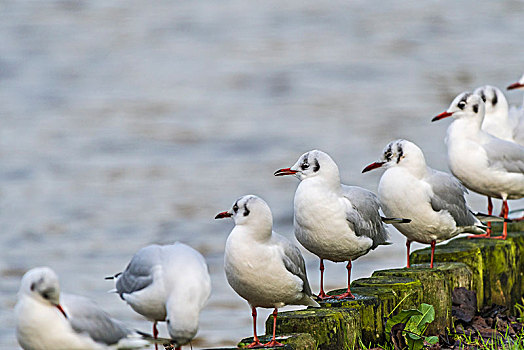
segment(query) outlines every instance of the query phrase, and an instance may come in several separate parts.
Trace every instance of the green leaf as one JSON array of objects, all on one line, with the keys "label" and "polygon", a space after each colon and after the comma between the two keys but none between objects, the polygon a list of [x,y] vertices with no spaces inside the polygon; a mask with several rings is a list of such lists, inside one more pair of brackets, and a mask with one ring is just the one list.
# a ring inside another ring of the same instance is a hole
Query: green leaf
[{"label": "green leaf", "polygon": [[422,303],[419,308],[420,314],[414,315],[410,318],[406,325],[405,329],[418,334],[422,334],[425,329],[426,324],[431,323],[435,318],[435,311],[433,306],[428,304]]},{"label": "green leaf", "polygon": [[425,337],[425,341],[430,344],[432,345],[437,343],[439,340],[438,336],[432,336],[428,337]]},{"label": "green leaf", "polygon": [[406,323],[411,318],[416,315],[420,315],[423,313],[419,310],[415,309],[412,309],[408,310],[403,310],[396,315],[392,317],[387,321],[385,330],[388,337],[391,332],[392,327],[397,324],[400,323]]},{"label": "green leaf", "polygon": [[424,347],[424,343],[422,339],[422,338],[415,340],[409,337],[406,337],[406,340],[408,347],[409,350],[419,350],[423,348]]}]

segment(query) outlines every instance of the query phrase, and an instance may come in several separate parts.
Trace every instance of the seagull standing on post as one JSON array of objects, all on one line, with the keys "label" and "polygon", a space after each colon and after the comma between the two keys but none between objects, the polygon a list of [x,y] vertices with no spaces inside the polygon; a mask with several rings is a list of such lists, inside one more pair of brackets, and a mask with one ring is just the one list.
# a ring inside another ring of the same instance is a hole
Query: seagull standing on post
[{"label": "seagull standing on post", "polygon": [[412,142],[404,140],[396,140],[388,144],[384,149],[382,160],[373,163],[364,168],[363,172],[383,167],[386,169],[380,180],[378,192],[383,211],[387,216],[408,217],[412,220],[409,224],[393,224],[406,237],[407,257],[407,267],[410,268],[410,245],[412,241],[428,244],[432,247],[430,268],[433,268],[435,244],[451,238],[461,233],[485,233],[484,226],[468,207],[464,197],[467,190],[457,179],[449,174],[435,170],[427,166],[421,149]]},{"label": "seagull standing on post", "polygon": [[[485,110],[484,103],[479,95],[463,92],[456,97],[447,110],[432,119],[434,121],[453,116],[454,120],[448,128],[446,140],[448,151],[448,162],[451,172],[468,188],[476,192],[488,196],[488,215],[492,215],[492,208],[491,197],[503,199],[502,216],[507,219],[509,209],[507,199],[518,199],[524,197],[524,147],[512,142],[505,141],[485,132],[481,128],[483,122]],[[469,237],[484,237],[500,239],[507,239],[507,221],[503,225],[503,236],[491,237],[490,230],[485,234]]]},{"label": "seagull standing on post", "polygon": [[[238,199],[230,210],[222,212],[216,215],[215,219],[232,217],[235,225],[227,240],[225,250],[225,270],[228,282],[231,286],[242,298],[246,299],[252,308],[254,340],[247,348],[282,346],[275,338],[276,334],[276,322],[278,309],[286,305],[302,305],[319,307],[318,303],[312,299],[312,293],[307,277],[305,263],[300,250],[284,237],[272,231],[273,218],[269,207],[259,196],[247,195]],[[272,340],[265,344],[261,344],[257,336],[256,325],[257,307],[274,308],[273,315],[273,331]]]},{"label": "seagull standing on post", "polygon": [[[336,296],[340,299],[345,298],[354,298],[350,290],[350,281],[352,261],[381,245],[387,244],[388,234],[383,225],[383,220],[390,220],[381,217],[379,213],[380,204],[378,198],[371,192],[356,186],[347,186],[340,183],[339,169],[329,155],[319,150],[313,150],[302,155],[292,167],[278,170],[274,173],[275,176],[292,175],[301,180],[295,193],[294,202],[294,219],[295,235],[298,241],[308,250],[320,258],[320,289],[319,298],[324,299],[329,297],[324,291],[323,284],[324,258],[335,262],[348,262],[346,267],[348,272],[347,292]],[[400,219],[391,219],[391,222],[408,222]]]}]

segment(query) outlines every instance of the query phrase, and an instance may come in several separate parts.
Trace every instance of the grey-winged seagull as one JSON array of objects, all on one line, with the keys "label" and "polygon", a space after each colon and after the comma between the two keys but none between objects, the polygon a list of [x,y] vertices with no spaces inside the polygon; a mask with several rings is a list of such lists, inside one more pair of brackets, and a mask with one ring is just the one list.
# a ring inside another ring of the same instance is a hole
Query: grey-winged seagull
[{"label": "grey-winged seagull", "polygon": [[410,245],[412,241],[428,244],[432,247],[430,268],[433,268],[435,244],[451,238],[463,233],[485,233],[485,227],[467,206],[464,196],[467,190],[456,178],[449,174],[435,170],[426,165],[422,150],[412,142],[400,139],[389,143],[384,149],[382,159],[365,167],[363,173],[381,167],[386,169],[381,178],[378,188],[378,192],[383,211],[387,216],[408,217],[412,220],[409,224],[393,224],[406,237],[407,257],[407,267],[410,268]]},{"label": "grey-winged seagull", "polygon": [[275,340],[277,309],[287,305],[302,305],[319,307],[318,303],[312,299],[312,294],[307,277],[304,259],[299,249],[284,237],[272,231],[273,218],[269,206],[260,198],[254,195],[247,195],[238,199],[230,210],[222,212],[216,215],[215,219],[230,217],[234,220],[235,226],[228,237],[225,249],[225,270],[228,282],[231,286],[242,298],[246,299],[252,308],[254,340],[248,347],[252,348],[262,346],[257,336],[256,327],[256,307],[273,308],[274,323],[272,340],[263,346],[278,346],[282,345]]},{"label": "grey-winged seagull", "polygon": [[[453,116],[454,120],[448,128],[446,140],[448,152],[448,162],[451,172],[469,189],[488,196],[488,214],[491,215],[492,209],[491,197],[503,199],[502,214],[506,219],[509,211],[507,199],[518,199],[524,197],[524,147],[512,142],[506,141],[489,134],[481,129],[485,112],[485,106],[481,96],[467,92],[463,92],[454,99],[447,110],[432,119],[434,121]],[[507,238],[507,221],[503,225],[503,236],[491,237],[491,232],[475,236],[502,239]]]},{"label": "grey-winged seagull", "polygon": [[205,258],[198,251],[183,243],[177,242],[171,245],[150,245],[139,250],[122,273],[115,275],[116,283],[116,292],[137,312],[153,322],[153,337],[158,338],[157,322],[166,321],[169,335],[177,343],[177,349],[188,342],[197,334],[200,312],[206,303],[211,293],[211,283]]},{"label": "grey-winged seagull", "polygon": [[[381,217],[379,212],[380,204],[378,198],[371,192],[356,186],[347,186],[340,183],[340,177],[338,167],[328,154],[318,150],[313,150],[302,155],[292,167],[278,170],[274,173],[275,176],[292,175],[301,180],[295,193],[294,202],[294,219],[295,235],[298,241],[308,250],[320,258],[320,270],[321,274],[319,299],[329,298],[324,291],[323,284],[324,258],[336,262],[348,261],[347,266],[348,275],[347,292],[337,296],[339,298],[354,298],[350,290],[350,280],[352,261],[381,245],[387,244],[388,234],[383,224],[383,219],[390,221]],[[406,222],[410,220],[392,219],[391,222]]]},{"label": "grey-winged seagull", "polygon": [[141,339],[139,335],[125,326],[122,322],[112,318],[91,300],[82,296],[60,293],[59,279],[55,272],[48,267],[37,267],[26,272],[22,279],[15,311],[17,340],[24,350],[73,350],[106,349],[108,345],[121,345],[125,347],[142,347],[149,343]]}]

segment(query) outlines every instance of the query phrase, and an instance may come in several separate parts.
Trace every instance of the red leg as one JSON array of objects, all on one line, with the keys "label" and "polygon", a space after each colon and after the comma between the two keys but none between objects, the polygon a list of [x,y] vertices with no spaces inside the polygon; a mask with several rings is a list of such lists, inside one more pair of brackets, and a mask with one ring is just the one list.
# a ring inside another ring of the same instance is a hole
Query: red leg
[{"label": "red leg", "polygon": [[430,268],[433,268],[434,262],[434,252],[435,250],[436,242],[434,239],[431,243],[431,257]]},{"label": "red leg", "polygon": [[[154,339],[157,339],[158,337],[159,332],[158,332],[157,328],[157,324],[156,320],[153,324],[153,335]],[[159,344],[155,343],[155,350],[158,350],[158,345]]]},{"label": "red leg", "polygon": [[[469,238],[491,238],[491,231],[492,233],[491,226],[491,222],[488,222],[487,225],[488,227],[485,234],[471,235],[467,237]],[[489,195],[488,198],[488,215],[492,215],[493,210],[493,206],[491,197]]]},{"label": "red leg", "polygon": [[256,327],[257,313],[256,308],[252,306],[252,310],[253,324],[254,341],[245,348],[254,348],[261,347],[264,345],[262,344],[261,344],[258,338],[257,333]]},{"label": "red leg", "polygon": [[276,324],[278,311],[276,307],[273,312],[273,331],[272,340],[264,345],[264,347],[270,347],[285,346],[281,343],[277,342],[275,338],[276,336]]},{"label": "red leg", "polygon": [[324,283],[323,277],[324,273],[324,265],[322,257],[320,260],[320,291],[318,295],[318,298],[321,299],[325,299],[330,298],[324,291],[323,285]]},{"label": "red leg", "polygon": [[410,246],[411,242],[408,238],[406,241],[407,253],[407,268],[410,268]]},{"label": "red leg", "polygon": [[348,272],[348,285],[347,292],[344,293],[336,296],[339,299],[343,299],[348,298],[353,299],[355,298],[351,292],[350,289],[350,281],[352,264],[350,259],[346,267]]},{"label": "red leg", "polygon": [[[501,215],[502,216],[506,219],[507,219],[509,212],[509,207],[507,203],[507,200],[503,200],[502,210]],[[507,236],[507,223],[506,220],[503,224],[503,231],[502,236],[492,237],[490,238],[496,239],[500,239],[505,240]]]}]

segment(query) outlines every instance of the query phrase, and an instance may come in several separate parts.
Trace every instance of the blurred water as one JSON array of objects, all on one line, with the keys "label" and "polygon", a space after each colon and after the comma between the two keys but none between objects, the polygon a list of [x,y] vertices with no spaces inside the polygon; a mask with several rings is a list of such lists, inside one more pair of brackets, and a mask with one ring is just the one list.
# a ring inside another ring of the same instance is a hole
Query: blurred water
[{"label": "blurred water", "polygon": [[[12,311],[21,274],[32,266],[49,265],[60,275],[64,290],[92,297],[113,315],[146,332],[151,326],[115,296],[104,293],[113,286],[102,278],[123,269],[135,251],[146,244],[185,241],[202,252],[210,264],[214,293],[203,313],[196,348],[232,344],[251,333],[249,306],[228,287],[222,265],[224,243],[233,223],[212,220],[217,211],[227,210],[236,198],[246,193],[258,193],[272,206],[276,230],[292,238],[292,202],[297,180],[272,177],[273,170],[292,165],[301,153],[316,147],[330,153],[340,166],[343,181],[376,191],[380,172],[361,175],[360,170],[379,156],[384,144],[400,136],[421,145],[431,166],[447,170],[443,140],[448,122],[431,124],[429,119],[446,108],[457,93],[487,83],[503,87],[519,78],[523,70],[523,1],[434,1],[416,2],[381,1],[284,1],[249,2],[232,0],[191,2],[86,1],[0,1],[0,277],[0,348],[16,348]],[[375,269],[404,265],[404,244],[377,249],[354,263],[354,278],[368,275]],[[345,283],[345,265],[327,263],[327,287],[342,287]],[[317,258],[305,252],[313,290],[318,290]],[[485,199],[470,194],[470,204],[477,210],[484,209]],[[512,104],[522,101],[519,92],[507,95]],[[392,229],[392,240],[398,244],[405,240]],[[270,310],[260,312],[259,330],[263,331],[262,323]]]}]

